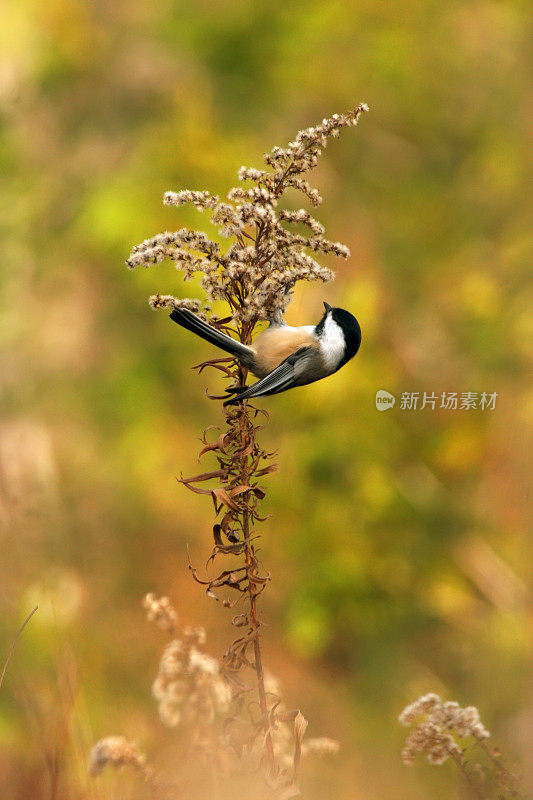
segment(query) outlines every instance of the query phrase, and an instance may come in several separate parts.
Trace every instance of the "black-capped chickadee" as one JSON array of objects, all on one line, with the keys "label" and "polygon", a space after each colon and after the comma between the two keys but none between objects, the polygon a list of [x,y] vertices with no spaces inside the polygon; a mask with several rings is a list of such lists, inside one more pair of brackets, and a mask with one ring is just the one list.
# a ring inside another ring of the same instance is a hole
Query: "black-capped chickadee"
[{"label": "black-capped chickadee", "polygon": [[233,403],[245,399],[278,393],[322,379],[336,372],[357,354],[361,341],[361,331],[357,319],[345,309],[331,307],[324,301],[325,313],[317,326],[291,327],[280,318],[272,319],[269,326],[249,347],[212,327],[193,313],[185,309],[175,309],[169,317],[178,324],[235,357],[240,363],[261,380],[246,388],[239,388],[233,398],[226,402]]}]

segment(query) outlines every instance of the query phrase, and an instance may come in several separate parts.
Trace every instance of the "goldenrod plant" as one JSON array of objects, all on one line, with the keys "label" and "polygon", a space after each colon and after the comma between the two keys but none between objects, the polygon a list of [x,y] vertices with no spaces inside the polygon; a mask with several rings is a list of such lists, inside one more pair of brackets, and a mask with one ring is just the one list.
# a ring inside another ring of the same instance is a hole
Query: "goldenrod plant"
[{"label": "goldenrod plant", "polygon": [[[205,576],[189,561],[192,578],[205,587],[206,594],[232,611],[231,625],[239,632],[219,661],[203,651],[205,631],[181,625],[168,598],[145,597],[147,614],[170,634],[153,687],[162,722],[169,727],[190,726],[190,749],[224,774],[261,774],[267,790],[284,799],[299,793],[298,771],[302,754],[337,752],[338,743],[326,737],[304,741],[307,723],[302,711],[289,709],[282,700],[277,680],[265,669],[261,640],[262,621],[259,600],[272,578],[260,563],[257,555],[258,525],[265,520],[260,507],[266,493],[261,480],[277,470],[274,455],[262,446],[259,435],[269,415],[245,399],[227,402],[247,381],[247,368],[231,357],[210,359],[197,366],[200,373],[209,367],[222,374],[227,394],[209,396],[222,407],[223,429],[205,428],[199,458],[208,455],[216,460],[215,468],[193,476],[179,477],[183,486],[210,499],[214,505],[213,542]],[[191,203],[201,211],[208,211],[221,237],[230,240],[227,249],[201,231],[184,227],[149,238],[133,249],[126,263],[131,269],[171,260],[188,280],[200,274],[206,301],[156,294],[149,299],[153,309],[188,310],[243,345],[250,345],[262,322],[282,319],[297,281],[331,281],[335,274],[314,259],[320,252],[348,259],[348,247],[325,238],[325,228],[305,209],[287,209],[280,207],[290,189],[302,194],[315,207],[323,200],[305,177],[316,165],[324,147],[345,128],[355,126],[368,107],[361,103],[353,111],[323,119],[322,123],[299,132],[286,148],[275,147],[264,156],[266,169],[241,167],[238,178],[252,188],[233,187],[224,201],[206,191],[179,190],[165,193],[164,202],[171,207]],[[91,770],[98,773],[106,763],[118,766],[129,760],[139,772],[153,779],[137,749],[126,740],[114,738],[97,744],[91,757]],[[215,569],[223,558],[225,568]]]}]

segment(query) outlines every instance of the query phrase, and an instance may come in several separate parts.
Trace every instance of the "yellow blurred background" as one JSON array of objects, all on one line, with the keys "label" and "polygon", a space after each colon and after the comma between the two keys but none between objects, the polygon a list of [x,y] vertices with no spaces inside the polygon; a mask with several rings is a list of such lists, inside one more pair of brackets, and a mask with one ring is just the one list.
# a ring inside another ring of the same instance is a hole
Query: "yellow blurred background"
[{"label": "yellow blurred background", "polygon": [[[6,0],[0,34],[1,273],[0,364],[0,659],[2,665],[17,629],[34,604],[40,608],[20,638],[0,693],[0,786],[5,799],[138,797],[138,786],[123,774],[89,781],[84,770],[89,747],[99,737],[118,732],[136,740],[151,757],[173,759],[180,740],[162,728],[150,692],[163,640],[145,621],[139,601],[148,590],[172,596],[184,621],[207,626],[209,652],[220,655],[231,637],[228,612],[208,600],[187,574],[187,546],[200,564],[211,551],[212,508],[177,484],[174,476],[197,472],[198,439],[205,426],[220,422],[220,409],[203,394],[218,379],[189,371],[213,350],[146,305],[153,292],[190,295],[169,263],[131,274],[123,264],[133,244],[162,230],[205,223],[195,209],[162,207],[163,191],[191,188],[226,194],[242,164],[260,167],[262,153],[327,115],[367,101],[371,112],[329,146],[313,179],[325,198],[317,216],[353,252],[332,285],[299,287],[288,317],[296,324],[318,321],[324,299],[352,310],[361,322],[364,343],[355,361],[328,381],[261,402],[272,418],[264,440],[279,452],[280,473],[266,478],[268,522],[262,528],[261,557],[274,578],[263,599],[266,663],[282,684],[285,701],[309,718],[309,733],[341,740],[339,757],[303,768],[305,798],[412,800],[453,796],[454,768],[400,763],[403,737],[397,718],[404,705],[428,690],[476,707],[509,760],[524,761],[533,730],[530,639],[532,558],[529,487],[533,393],[526,379],[532,356],[531,219],[526,182],[529,157],[528,4],[519,1],[303,2],[78,0]],[[401,409],[401,392],[498,392],[495,410]],[[380,413],[374,403],[379,388],[396,394],[396,407]]]}]

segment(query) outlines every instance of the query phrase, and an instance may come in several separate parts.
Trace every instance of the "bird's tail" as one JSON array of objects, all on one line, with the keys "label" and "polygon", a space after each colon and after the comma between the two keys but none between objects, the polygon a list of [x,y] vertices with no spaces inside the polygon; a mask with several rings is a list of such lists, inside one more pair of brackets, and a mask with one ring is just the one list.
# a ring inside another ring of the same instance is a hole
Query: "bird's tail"
[{"label": "bird's tail", "polygon": [[211,326],[189,310],[179,308],[172,311],[169,317],[175,322],[181,326],[228,353],[234,356],[246,366],[252,366],[255,354],[251,348],[235,340]]}]

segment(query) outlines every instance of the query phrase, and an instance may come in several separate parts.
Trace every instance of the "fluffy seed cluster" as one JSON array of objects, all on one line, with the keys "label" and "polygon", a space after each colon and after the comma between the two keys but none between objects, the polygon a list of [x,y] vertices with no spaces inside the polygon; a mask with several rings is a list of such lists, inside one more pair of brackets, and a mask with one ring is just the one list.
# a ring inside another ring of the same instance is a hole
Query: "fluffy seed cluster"
[{"label": "fluffy seed cluster", "polygon": [[173,634],[177,632],[178,628],[178,616],[168,597],[157,598],[154,593],[148,593],[143,600],[143,605],[147,614],[147,618],[149,622],[155,622],[162,629]]},{"label": "fluffy seed cluster", "polygon": [[462,708],[457,702],[443,702],[437,694],[428,694],[419,698],[403,710],[399,717],[400,723],[407,727],[416,724],[408,737],[402,753],[402,759],[407,764],[412,764],[418,752],[424,752],[431,763],[440,765],[450,757],[462,758],[462,750],[455,739],[472,737],[480,742],[491,735],[480,721],[478,709],[472,706]]},{"label": "fluffy seed cluster", "polygon": [[314,754],[323,756],[328,755],[334,755],[338,754],[340,747],[339,741],[326,737],[316,737],[318,738],[311,739],[302,744],[302,755],[303,757]]},{"label": "fluffy seed cluster", "polygon": [[[263,157],[270,170],[262,170],[243,166],[239,171],[239,179],[253,184],[251,188],[235,187],[229,191],[226,202],[206,191],[185,190],[165,193],[164,204],[176,206],[191,202],[199,210],[211,212],[211,221],[218,229],[220,236],[234,240],[223,253],[219,244],[200,231],[183,228],[177,231],[161,233],[134,247],[126,263],[131,268],[159,263],[165,259],[171,259],[187,280],[201,273],[201,285],[209,301],[224,300],[229,303],[232,317],[237,323],[251,325],[285,311],[296,283],[300,280],[331,281],[334,276],[331,270],[320,265],[313,256],[322,253],[347,258],[350,252],[346,246],[326,239],[324,226],[304,209],[277,211],[278,203],[286,191],[291,189],[304,194],[315,207],[321,203],[320,194],[302,176],[315,168],[322,151],[330,139],[338,136],[342,128],[356,125],[362,113],[369,109],[362,103],[352,111],[341,115],[335,114],[318,125],[299,132],[286,148],[275,147]],[[195,311],[199,310],[198,300],[177,301],[174,297],[157,295],[149,299],[152,308],[173,308],[177,304]],[[283,224],[298,225],[305,229],[304,234],[288,228]]]},{"label": "fluffy seed cluster", "polygon": [[117,768],[127,765],[143,772],[146,761],[144,754],[141,753],[135,744],[120,736],[111,736],[102,739],[97,742],[92,749],[89,757],[88,770],[89,774],[94,776],[100,774],[107,765]]},{"label": "fluffy seed cluster", "polygon": [[158,673],[152,687],[153,694],[159,705],[159,712],[162,722],[169,727],[176,727],[180,722],[206,724],[212,723],[216,716],[228,712],[232,697],[231,688],[221,673],[219,665],[216,660],[199,649],[205,642],[205,632],[203,628],[192,628],[186,625],[179,630],[177,614],[167,598],[158,599],[152,594],[148,594],[143,603],[149,620],[155,622],[174,636],[164,650],[160,661]]},{"label": "fluffy seed cluster", "polygon": [[181,308],[192,311],[198,316],[206,320],[209,320],[208,313],[212,310],[208,305],[202,305],[201,300],[188,298],[178,299],[171,295],[166,295],[156,294],[149,297],[149,304],[154,310],[161,308],[170,311]]},{"label": "fluffy seed cluster", "polygon": [[178,192],[166,192],[164,196],[164,204],[178,206],[187,203],[193,203],[198,209],[203,210],[209,208],[216,208],[219,198],[212,195],[206,191],[199,191],[183,190]]}]

